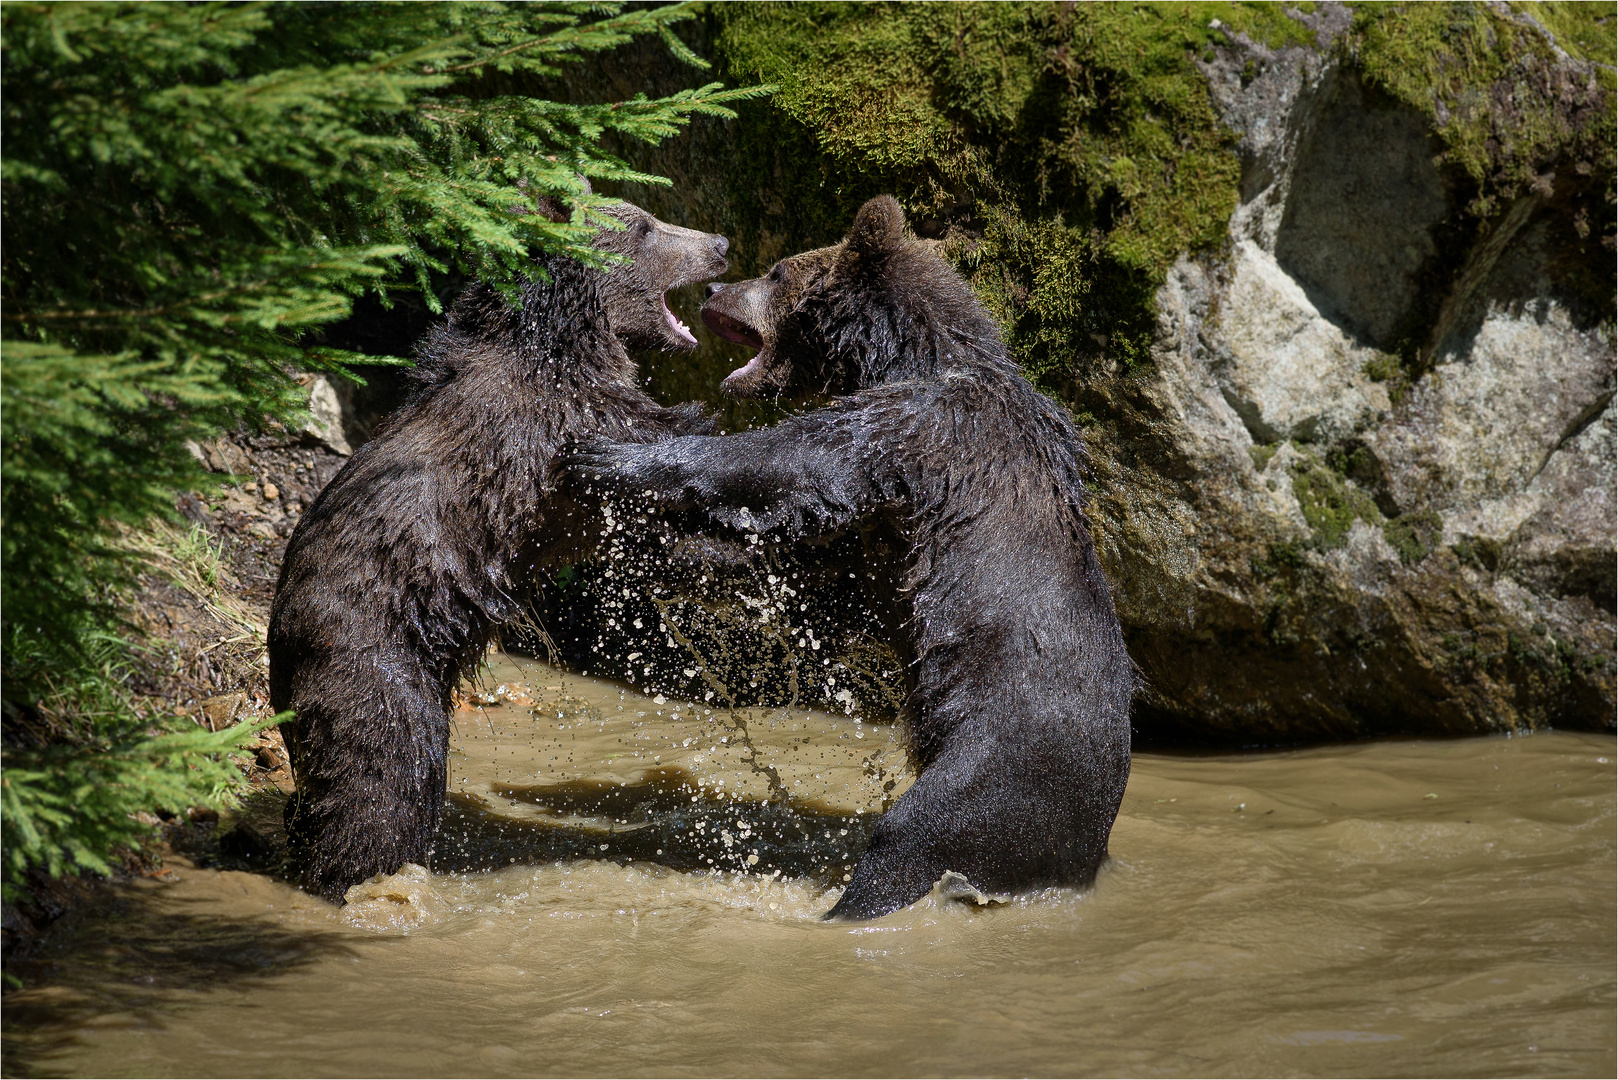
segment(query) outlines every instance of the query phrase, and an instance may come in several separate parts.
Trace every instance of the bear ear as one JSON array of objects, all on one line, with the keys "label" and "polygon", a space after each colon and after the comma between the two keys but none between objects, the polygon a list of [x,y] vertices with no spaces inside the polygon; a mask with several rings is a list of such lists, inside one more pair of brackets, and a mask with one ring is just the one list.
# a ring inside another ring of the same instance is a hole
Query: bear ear
[{"label": "bear ear", "polygon": [[[572,201],[562,195],[544,193],[535,197],[534,212],[555,223],[566,223],[571,220],[572,210]],[[577,173],[576,179],[581,188],[579,195],[588,196],[593,193],[587,177]],[[518,182],[518,188],[527,189],[527,180]]]},{"label": "bear ear", "polygon": [[871,199],[863,205],[856,215],[846,240],[846,251],[858,257],[880,256],[903,242],[905,219],[902,209],[896,199],[888,194]]},{"label": "bear ear", "polygon": [[535,199],[533,212],[554,223],[567,223],[571,218],[571,209],[568,203],[560,197],[549,194],[542,194]]}]

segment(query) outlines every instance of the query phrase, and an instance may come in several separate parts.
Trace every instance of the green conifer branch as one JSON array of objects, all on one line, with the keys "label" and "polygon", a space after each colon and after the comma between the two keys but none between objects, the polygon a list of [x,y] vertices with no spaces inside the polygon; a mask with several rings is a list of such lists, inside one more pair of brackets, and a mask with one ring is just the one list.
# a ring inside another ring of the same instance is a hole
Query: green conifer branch
[{"label": "green conifer branch", "polygon": [[[696,12],[692,3],[630,10],[617,3],[226,4],[59,4],[22,1],[1,5],[0,229],[0,547],[5,605],[0,633],[4,874],[13,885],[25,868],[106,870],[113,847],[145,835],[131,812],[221,799],[234,774],[224,757],[248,729],[211,734],[135,701],[124,687],[136,645],[120,617],[137,564],[120,530],[173,513],[175,491],[209,485],[185,444],[270,417],[296,423],[306,404],[292,371],[323,371],[359,380],[350,365],[399,359],[361,356],[315,344],[308,331],[348,315],[357,296],[415,288],[434,306],[433,277],[449,269],[506,284],[536,274],[535,251],[566,253],[600,266],[606,260],[589,246],[607,199],[584,195],[580,177],[659,183],[601,147],[607,135],[652,142],[674,135],[695,116],[724,117],[768,88],[698,87],[662,98],[575,106],[493,88],[492,73],[506,86],[531,87],[591,55],[653,34],[684,63],[706,67],[669,29]],[[541,195],[562,195],[578,208],[569,222],[526,212]]]}]

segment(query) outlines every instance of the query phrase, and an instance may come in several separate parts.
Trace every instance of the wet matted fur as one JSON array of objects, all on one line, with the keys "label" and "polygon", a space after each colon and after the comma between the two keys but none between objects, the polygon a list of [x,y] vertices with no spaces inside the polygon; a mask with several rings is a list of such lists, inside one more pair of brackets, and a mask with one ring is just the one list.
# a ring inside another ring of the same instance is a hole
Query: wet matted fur
[{"label": "wet matted fur", "polygon": [[911,683],[903,714],[920,778],[882,819],[832,917],[871,918],[916,901],[950,870],[990,893],[1090,882],[1103,861],[1130,767],[1129,708],[1136,678],[1094,547],[1086,511],[1081,436],[1063,409],[1033,389],[1010,359],[992,320],[960,276],[925,244],[907,237],[899,204],[885,196],[863,206],[844,243],[785,259],[761,279],[714,287],[703,317],[716,332],[760,349],[754,359],[726,380],[727,389],[750,395],[811,390],[849,396],[770,428],[726,436],[688,436],[645,446],[590,444],[568,459],[573,484],[651,500],[695,529],[718,527],[788,541],[828,535],[885,516],[909,539],[908,556],[887,575],[908,615],[898,643]]},{"label": "wet matted fur", "polygon": [[298,713],[286,732],[297,786],[286,813],[292,852],[309,890],[339,900],[351,885],[409,862],[426,863],[446,797],[449,710],[453,688],[480,659],[496,626],[521,616],[526,570],[580,547],[580,523],[554,505],[548,479],[559,447],[583,434],[638,442],[712,428],[701,406],[662,407],[639,388],[628,347],[690,348],[696,341],[666,308],[665,291],[724,273],[724,238],[669,226],[629,203],[613,211],[626,228],[602,231],[596,245],[634,259],[604,272],[561,257],[541,260],[548,280],[527,284],[515,309],[489,287],[472,287],[419,348],[421,389],[352,458],[304,514],[290,540],[272,610],[269,643],[272,706]]}]

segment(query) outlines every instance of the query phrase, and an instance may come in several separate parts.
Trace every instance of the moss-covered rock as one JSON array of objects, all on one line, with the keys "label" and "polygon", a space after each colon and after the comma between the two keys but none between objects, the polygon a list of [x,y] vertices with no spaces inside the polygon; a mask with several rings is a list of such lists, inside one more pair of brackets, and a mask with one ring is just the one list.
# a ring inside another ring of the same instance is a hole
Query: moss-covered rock
[{"label": "moss-covered rock", "polygon": [[[1074,410],[1091,440],[1098,539],[1147,689],[1136,711],[1143,733],[1221,739],[1289,739],[1400,730],[1465,732],[1544,723],[1611,726],[1614,706],[1613,487],[1614,4],[715,4],[690,39],[728,81],[773,81],[781,91],[729,124],[697,120],[689,137],[629,156],[676,186],[626,192],[672,220],[731,235],[739,274],[840,236],[858,203],[883,190],[900,196],[919,235],[939,240],[995,313],[1031,378]],[[655,388],[669,397],[708,397],[741,355],[711,342],[697,364],[648,359]],[[625,52],[583,96],[607,97],[686,78],[652,50]],[[769,407],[731,407],[732,424],[770,420]]]},{"label": "moss-covered rock", "polygon": [[[780,84],[774,106],[806,127],[850,188],[886,187],[904,200],[921,235],[942,238],[1008,330],[1014,349],[1033,377],[1058,389],[1103,355],[1137,366],[1148,358],[1155,291],[1180,253],[1219,245],[1236,202],[1239,166],[1193,58],[1212,36],[1203,6],[1008,4],[736,5],[717,9],[716,49],[732,73]],[[1289,27],[1278,9],[1257,9]]]},{"label": "moss-covered rock", "polygon": [[1382,525],[1383,517],[1371,496],[1308,451],[1303,451],[1292,465],[1292,489],[1302,514],[1311,531],[1311,542],[1322,551],[1344,546],[1353,523],[1359,520],[1371,525]]}]

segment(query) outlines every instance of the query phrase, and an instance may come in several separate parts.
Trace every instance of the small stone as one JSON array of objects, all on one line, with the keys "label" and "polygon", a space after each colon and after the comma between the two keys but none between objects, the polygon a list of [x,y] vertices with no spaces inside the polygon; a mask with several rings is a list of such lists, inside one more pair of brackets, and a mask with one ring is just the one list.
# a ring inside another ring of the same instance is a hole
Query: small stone
[{"label": "small stone", "polygon": [[262,489],[264,498],[268,501],[274,501],[279,499],[280,493],[276,485],[266,482]]},{"label": "small stone", "polygon": [[293,795],[296,791],[296,785],[290,769],[285,766],[272,771],[269,775],[272,784],[285,795]]},{"label": "small stone", "polygon": [[236,720],[246,701],[245,693],[232,693],[213,697],[200,702],[199,708],[207,722],[207,726],[212,730],[218,730],[229,725]]},{"label": "small stone", "polygon": [[344,457],[349,456],[352,451],[343,433],[343,413],[341,403],[332,384],[324,377],[316,376],[309,383],[309,404],[310,422],[305,431],[316,438],[332,451]]}]

